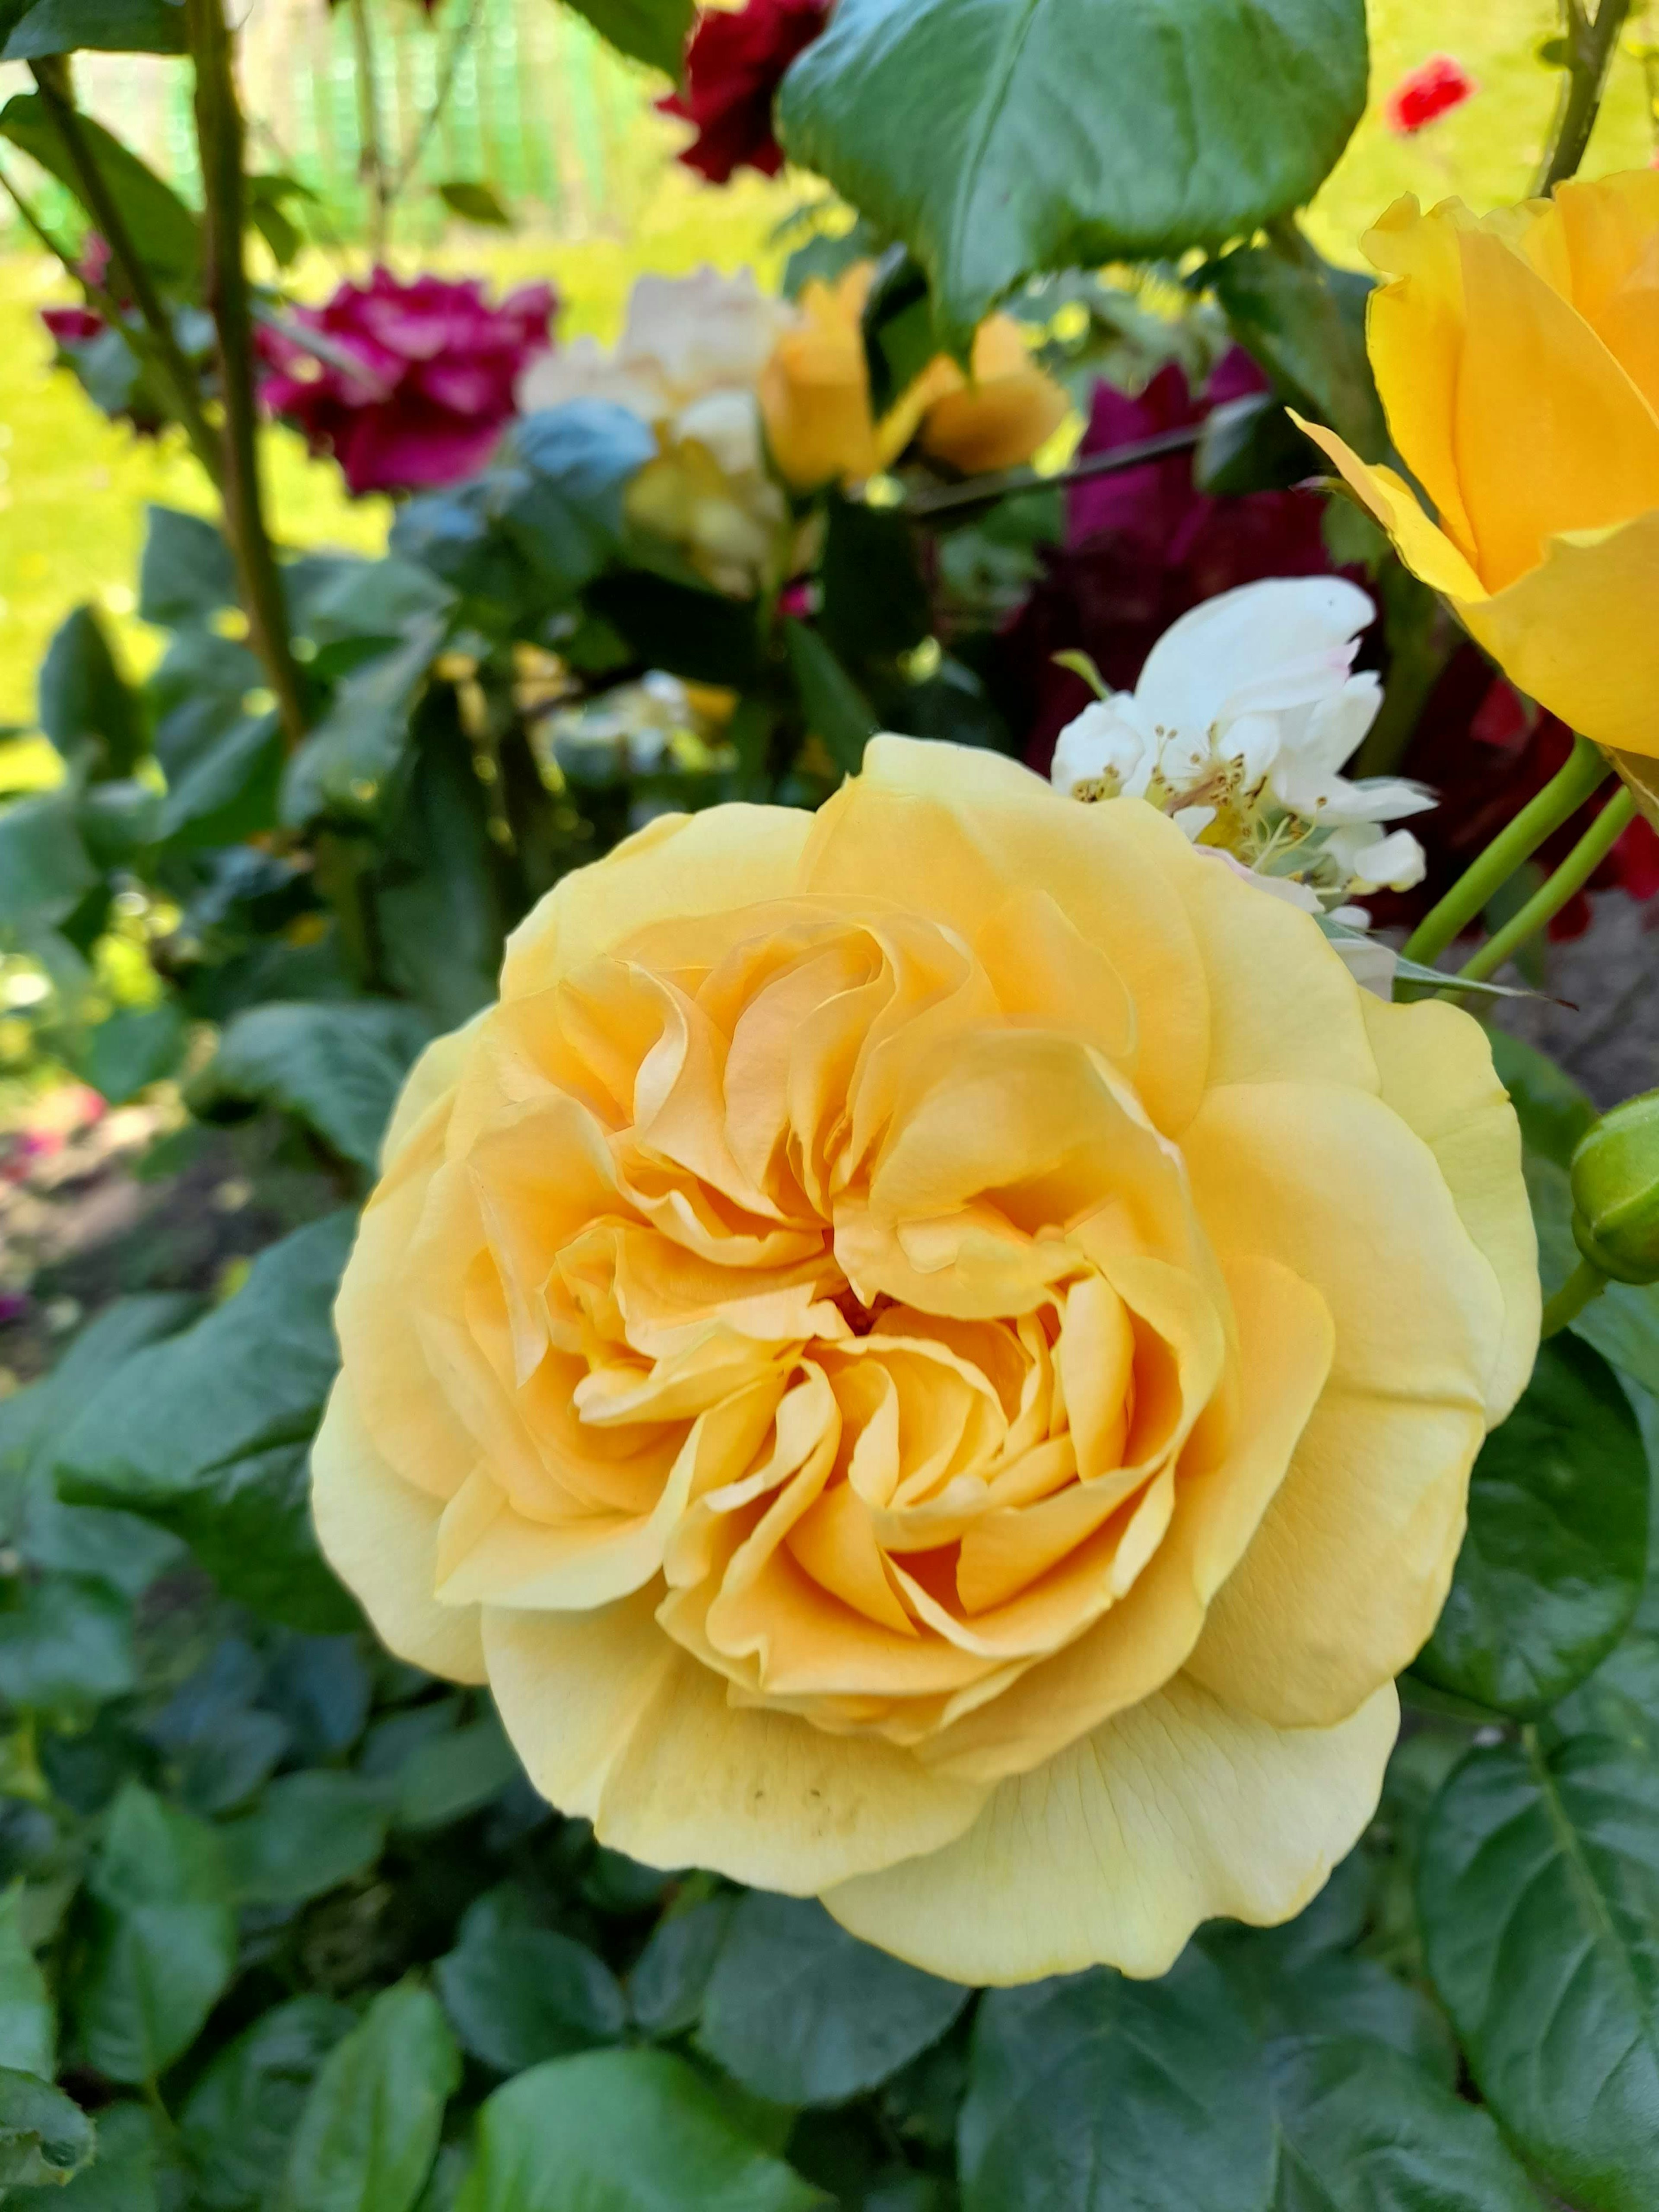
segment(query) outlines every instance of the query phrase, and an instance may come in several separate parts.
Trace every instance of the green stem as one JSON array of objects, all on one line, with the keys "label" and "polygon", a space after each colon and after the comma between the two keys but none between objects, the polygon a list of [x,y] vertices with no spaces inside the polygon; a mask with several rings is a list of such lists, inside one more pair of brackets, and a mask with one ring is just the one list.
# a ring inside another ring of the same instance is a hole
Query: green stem
[{"label": "green stem", "polygon": [[1457,972],[1458,981],[1484,981],[1497,972],[1522,944],[1546,926],[1583,886],[1637,814],[1636,800],[1623,787],[1606,805],[1561,865],[1502,929],[1494,933]]},{"label": "green stem", "polygon": [[173,392],[173,404],[196,455],[216,486],[222,478],[217,450],[200,401],[197,378],[179,344],[169,314],[131,235],[119,204],[99,167],[72,97],[67,70],[60,63],[43,61],[30,64],[37,87],[64,144],[77,181],[79,195],[109,248],[112,268],[140,314],[155,355]]},{"label": "green stem", "polygon": [[221,0],[186,0],[186,34],[196,71],[195,110],[204,185],[206,296],[217,333],[224,415],[223,495],[226,523],[252,644],[265,671],[288,744],[297,747],[307,728],[301,680],[291,650],[282,581],[264,517],[258,450],[258,419],[253,377],[253,317],[243,254],[245,222],[244,125],[234,83],[230,38]]},{"label": "green stem", "polygon": [[390,198],[396,199],[416,173],[434,131],[440,123],[455,83],[460,62],[482,17],[483,0],[473,0],[467,15],[452,35],[446,54],[441,65],[431,106],[426,112],[392,181]]},{"label": "green stem", "polygon": [[1580,737],[1565,766],[1491,843],[1417,927],[1403,948],[1406,957],[1429,965],[1481,913],[1495,894],[1547,839],[1577,811],[1612,772],[1600,749]]},{"label": "green stem", "polygon": [[387,247],[391,201],[391,181],[381,145],[378,94],[372,30],[367,0],[349,0],[349,11],[353,37],[360,146],[359,169],[369,198],[369,231],[371,258],[377,264],[384,261]]},{"label": "green stem", "polygon": [[1540,1328],[1540,1338],[1547,1338],[1562,1330],[1606,1288],[1608,1279],[1588,1260],[1581,1257],[1575,1270],[1544,1304]]},{"label": "green stem", "polygon": [[1587,18],[1583,0],[1562,0],[1564,33],[1568,55],[1565,78],[1550,149],[1539,179],[1538,194],[1547,196],[1557,184],[1575,175],[1586,152],[1599,110],[1619,33],[1629,14],[1631,0],[1601,0],[1593,22]]}]

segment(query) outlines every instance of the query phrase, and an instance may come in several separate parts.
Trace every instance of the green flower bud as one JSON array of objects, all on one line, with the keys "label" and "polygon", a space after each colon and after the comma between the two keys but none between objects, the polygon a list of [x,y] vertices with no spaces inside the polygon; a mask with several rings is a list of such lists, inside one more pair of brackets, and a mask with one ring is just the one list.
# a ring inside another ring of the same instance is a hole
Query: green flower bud
[{"label": "green flower bud", "polygon": [[1646,1284],[1659,1280],[1659,1090],[1629,1099],[1609,1111],[1581,1139],[1571,1160],[1572,1232],[1582,1255],[1606,1275],[1626,1283]]}]

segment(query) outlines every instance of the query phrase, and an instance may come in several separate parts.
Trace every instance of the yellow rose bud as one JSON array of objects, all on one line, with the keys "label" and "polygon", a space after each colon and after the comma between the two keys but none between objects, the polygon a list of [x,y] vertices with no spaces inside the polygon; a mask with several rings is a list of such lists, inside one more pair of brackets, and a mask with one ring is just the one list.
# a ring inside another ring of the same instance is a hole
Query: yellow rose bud
[{"label": "yellow rose bud", "polygon": [[1599,744],[1659,757],[1659,172],[1644,171],[1559,185],[1554,197],[1477,219],[1457,200],[1424,214],[1410,196],[1395,204],[1364,239],[1365,252],[1388,279],[1369,304],[1368,348],[1395,445],[1435,508],[1433,520],[1397,472],[1364,462],[1329,430],[1304,424],[1390,535],[1408,568],[1449,599],[1461,619],[1522,690]]},{"label": "yellow rose bud", "polygon": [[814,279],[805,287],[799,301],[800,321],[780,337],[759,378],[758,392],[769,450],[780,475],[795,490],[814,490],[833,482],[861,480],[875,473],[881,465],[872,414],[869,376],[860,319],[875,270],[873,263],[855,264],[832,286]]},{"label": "yellow rose bud", "polygon": [[1603,1273],[1622,1282],[1646,1284],[1659,1280],[1659,1091],[1627,1100],[1606,1114],[1581,1139],[1571,1159],[1572,1231],[1582,1255]]},{"label": "yellow rose bud", "polygon": [[928,405],[922,421],[920,443],[924,453],[968,475],[999,471],[1028,462],[1064,421],[1071,405],[1064,389],[1036,365],[1018,325],[1009,316],[995,315],[979,328],[971,354],[971,383],[951,362],[935,364],[951,373],[947,388]]},{"label": "yellow rose bud", "polygon": [[1536,1346],[1540,1296],[1516,1122],[1478,1024],[1445,1003],[1392,1006],[1363,993],[1316,925],[1136,799],[1083,807],[996,754],[884,736],[819,813],[737,804],[661,819],[555,888],[512,937],[496,1004],[422,1056],[399,1102],[336,1309],[343,1363],[313,1457],[315,1518],[326,1553],[394,1651],[440,1674],[488,1686],[534,1784],[633,1857],[822,1898],[855,1934],[957,1980],[1009,1984],[1105,1961],[1159,1974],[1210,1915],[1271,1923],[1299,1911],[1371,1816],[1398,1723],[1394,1679],[1427,1638],[1449,1583],[1474,1454],[1522,1389]]}]

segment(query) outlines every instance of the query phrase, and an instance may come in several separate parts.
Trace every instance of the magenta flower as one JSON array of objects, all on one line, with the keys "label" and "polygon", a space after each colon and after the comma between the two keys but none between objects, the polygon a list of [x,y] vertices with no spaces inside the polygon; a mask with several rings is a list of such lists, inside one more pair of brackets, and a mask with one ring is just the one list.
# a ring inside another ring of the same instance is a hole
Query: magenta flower
[{"label": "magenta flower", "polygon": [[295,310],[295,319],[327,343],[327,358],[320,358],[285,334],[262,328],[260,347],[273,371],[260,386],[265,407],[301,429],[313,453],[331,453],[354,495],[431,489],[455,483],[484,466],[515,410],[514,383],[529,358],[550,348],[550,325],[558,302],[550,284],[521,287],[496,305],[486,301],[480,283],[422,275],[406,284],[378,266],[365,286],[344,282],[323,307]]},{"label": "magenta flower", "polygon": [[[101,314],[83,306],[41,310],[41,320],[61,348],[87,343],[97,337],[106,326]],[[87,282],[101,286],[106,285],[111,251],[100,233],[88,233],[76,273]]]}]

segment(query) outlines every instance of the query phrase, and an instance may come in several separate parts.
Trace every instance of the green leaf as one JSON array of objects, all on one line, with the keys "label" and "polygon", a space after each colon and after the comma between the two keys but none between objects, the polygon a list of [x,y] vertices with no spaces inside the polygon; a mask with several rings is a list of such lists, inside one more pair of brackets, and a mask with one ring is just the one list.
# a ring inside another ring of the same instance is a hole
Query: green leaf
[{"label": "green leaf", "polygon": [[188,1028],[181,1010],[173,1000],[163,1000],[153,1006],[118,1008],[94,1026],[69,1055],[76,1073],[112,1105],[125,1104],[150,1085],[173,1073],[182,1060],[188,1040]]},{"label": "green leaf", "polygon": [[395,1818],[399,1827],[419,1832],[447,1825],[485,1806],[522,1771],[519,1759],[493,1712],[461,1729],[439,1735],[415,1748],[398,1771]]},{"label": "green leaf", "polygon": [[1659,2197],[1659,1767],[1603,1738],[1570,1741],[1547,1759],[1536,1749],[1506,1744],[1474,1752],[1455,1771],[1435,1802],[1420,1847],[1418,1894],[1428,1967],[1460,2036],[1479,2087],[1512,2138],[1558,2191],[1588,2212],[1648,2212]]},{"label": "green leaf", "polygon": [[478,784],[463,736],[455,726],[452,695],[444,690],[430,696],[416,738],[413,772],[401,803],[386,828],[374,898],[389,984],[428,1010],[441,1027],[456,1026],[495,997],[507,923]]},{"label": "green leaf", "polygon": [[61,788],[15,800],[0,810],[0,929],[64,921],[99,879],[78,831],[73,792]]},{"label": "green leaf", "polygon": [[967,2002],[968,1992],[861,1942],[841,1928],[817,1902],[753,1891],[739,1900],[704,1996],[700,2039],[703,2047],[744,2087],[776,2103],[793,2106],[838,2103],[887,2079],[946,2033]]},{"label": "green leaf", "polygon": [[779,125],[791,158],[820,173],[879,230],[904,242],[928,272],[941,331],[963,352],[984,312],[1027,276],[1044,270],[1179,254],[1194,245],[1219,246],[1305,203],[1334,165],[1365,103],[1367,52],[1363,0],[841,0],[826,32],[794,63],[781,88]]},{"label": "green leaf", "polygon": [[695,0],[570,0],[570,4],[621,52],[645,62],[678,80],[683,71],[684,51],[695,15]]},{"label": "green leaf", "polygon": [[[171,2145],[162,2142],[157,2121],[146,2106],[124,2101],[101,2108],[97,2118],[94,2160],[40,2203],[52,2212],[179,2212],[188,2179],[179,2172]],[[158,2177],[164,2174],[172,2190],[164,2203],[157,2190]]]},{"label": "green leaf", "polygon": [[[119,204],[137,248],[162,287],[190,295],[198,283],[201,258],[199,221],[166,183],[100,124],[82,112],[79,124],[105,185]],[[19,94],[0,111],[0,136],[12,142],[79,198],[76,169],[57,126],[40,94]]]},{"label": "green leaf", "polygon": [[1619,1641],[1637,1608],[1647,1563],[1649,1466],[1637,1419],[1613,1370],[1590,1346],[1565,1333],[1542,1345],[1531,1381],[1514,1413],[1485,1442],[1472,1474],[1467,1531],[1445,1607],[1415,1670],[1437,1687],[1519,1717],[1536,1717],[1588,1676]]},{"label": "green leaf", "polygon": [[91,2160],[94,2149],[94,2126],[79,2107],[50,2082],[25,2071],[0,2067],[0,2185],[61,2183]]},{"label": "green leaf", "polygon": [[869,659],[891,658],[911,650],[930,634],[931,617],[928,592],[918,563],[915,527],[899,512],[836,496],[830,499],[821,580],[823,592],[822,627],[827,643],[842,661],[854,666]]},{"label": "green leaf", "polygon": [[147,510],[147,533],[141,563],[138,611],[143,621],[170,629],[209,623],[215,614],[236,605],[237,591],[233,560],[221,532],[210,521],[193,514],[151,504]]},{"label": "green leaf", "polygon": [[725,1941],[737,1898],[722,1893],[665,1916],[656,1925],[629,1979],[629,1998],[635,2017],[649,2036],[665,2039],[685,2032],[698,2021],[709,1979]]},{"label": "green leaf", "polygon": [[453,214],[472,224],[511,230],[514,221],[488,183],[463,180],[441,182],[433,188]]},{"label": "green leaf", "polygon": [[[1374,283],[1370,276],[1328,264],[1298,234],[1291,240],[1242,248],[1220,258],[1206,271],[1235,335],[1269,374],[1280,392],[1368,455],[1389,451],[1387,428],[1364,346],[1365,306]],[[1312,448],[1292,428],[1289,442],[1304,477],[1318,465]]]},{"label": "green leaf", "polygon": [[54,2008],[46,1982],[24,1934],[22,1921],[23,1887],[16,1881],[0,1900],[0,2068],[51,2079],[56,2070],[56,2029]]},{"label": "green leaf", "polygon": [[116,1799],[88,1886],[96,1910],[91,1958],[74,1990],[81,2041],[88,2063],[113,2081],[136,2083],[154,2080],[191,2045],[235,1970],[236,1933],[221,1842],[212,1829],[131,1782]]},{"label": "green leaf", "polygon": [[836,764],[852,775],[861,767],[865,746],[878,727],[871,705],[820,634],[807,623],[789,617],[783,624],[789,659],[808,730],[817,736]]},{"label": "green leaf", "polygon": [[781,2160],[763,2151],[742,2130],[713,2087],[684,2061],[665,2052],[593,2051],[537,2066],[495,2091],[479,2112],[477,2160],[459,2197],[455,2212],[653,2212],[694,2205],[699,2212],[808,2212],[829,2201]]},{"label": "green leaf", "polygon": [[315,1002],[267,1003],[237,1015],[223,1032],[214,1060],[190,1087],[189,1103],[196,1113],[210,1119],[229,1106],[269,1105],[291,1114],[311,1127],[341,1157],[371,1170],[375,1167],[386,1122],[411,1061],[432,1034],[430,1024],[418,1010],[398,1001],[367,1000],[333,1004]]},{"label": "green leaf", "polygon": [[351,1619],[351,1607],[318,1554],[308,1507],[308,1449],[337,1361],[330,1311],[356,1222],[343,1211],[301,1228],[257,1257],[245,1287],[187,1331],[134,1354],[92,1396],[58,1443],[56,1460],[60,1492],[68,1501],[134,1511],[181,1536],[228,1595],[298,1626],[331,1627]]},{"label": "green leaf", "polygon": [[94,864],[103,870],[130,866],[143,848],[156,842],[162,809],[162,794],[146,779],[122,776],[93,783],[82,791],[76,815],[77,825]]},{"label": "green leaf", "polygon": [[[1650,1393],[1659,1393],[1659,1285],[1641,1286],[1611,1283],[1570,1325],[1573,1334],[1593,1346],[1620,1372]],[[1561,1284],[1578,1261],[1571,1228],[1571,1199],[1567,1171],[1540,1153],[1528,1152],[1522,1159],[1540,1246],[1540,1272],[1547,1295]]]},{"label": "green leaf", "polygon": [[752,606],[640,569],[600,576],[586,592],[588,611],[602,618],[647,666],[664,669],[689,681],[747,690],[757,679],[756,621]]},{"label": "green leaf", "polygon": [[303,1995],[263,2014],[215,2058],[191,2094],[181,2116],[182,2134],[199,2172],[199,2193],[205,2212],[258,2212],[266,2203],[273,2174],[281,2170],[307,2095],[323,2061],[356,2023],[349,2009],[319,1994]]},{"label": "green leaf", "polygon": [[410,1979],[376,1996],[361,2026],[336,2046],[324,2063],[299,2120],[276,2203],[277,2212],[411,2212],[435,2155],[447,2101],[460,2080],[460,2062],[455,2042],[435,1997]]},{"label": "green leaf", "polygon": [[629,410],[607,400],[577,400],[524,417],[508,437],[501,477],[501,526],[530,561],[544,587],[558,600],[570,599],[620,552],[625,530],[625,495],[628,483],[657,450],[652,428]]},{"label": "green leaf", "polygon": [[100,1705],[136,1686],[130,1606],[125,1597],[104,1581],[72,1574],[52,1574],[13,1588],[10,1602],[0,1614],[0,1695],[13,1708],[86,1718]]},{"label": "green leaf", "polygon": [[548,2060],[620,2040],[627,2026],[627,2008],[615,1978],[601,1959],[580,1942],[531,1923],[521,1903],[511,1891],[489,1893],[472,1905],[463,1919],[457,1947],[436,1963],[438,1989],[460,2041],[471,2054],[501,2074],[514,2074]]},{"label": "green leaf", "polygon": [[1538,2201],[1490,2118],[1385,2045],[1352,2037],[1282,2040],[1267,2055],[1279,2157],[1273,2212],[1538,2212]]},{"label": "green leaf", "polygon": [[14,62],[42,58],[82,49],[118,52],[181,53],[185,48],[183,0],[35,0],[17,21],[0,53],[0,61]]},{"label": "green leaf", "polygon": [[39,718],[42,729],[66,759],[89,753],[89,772],[95,778],[130,776],[147,750],[137,698],[121,674],[103,624],[90,605],[76,609],[54,633],[39,674]]},{"label": "green leaf", "polygon": [[409,746],[411,715],[447,626],[443,617],[435,615],[415,621],[403,643],[349,673],[337,687],[327,713],[290,759],[283,777],[281,805],[283,822],[298,826],[325,812],[361,818],[378,811],[387,782],[400,764]]},{"label": "green leaf", "polygon": [[1161,1981],[1132,1982],[1107,1969],[987,1994],[975,2021],[969,2087],[957,2128],[964,2212],[1103,2212],[1122,2204],[1139,2212],[1268,2212],[1274,2148],[1261,2053],[1218,1970],[1192,1950]]},{"label": "green leaf", "polygon": [[324,1769],[288,1773],[271,1783],[254,1810],[228,1824],[222,1832],[232,1887],[241,1904],[301,1904],[357,1877],[377,1862],[385,1845],[388,1814],[382,1794],[355,1775]]}]

